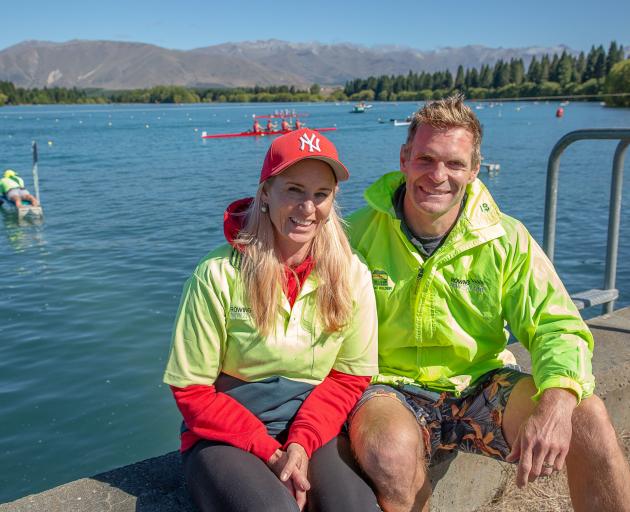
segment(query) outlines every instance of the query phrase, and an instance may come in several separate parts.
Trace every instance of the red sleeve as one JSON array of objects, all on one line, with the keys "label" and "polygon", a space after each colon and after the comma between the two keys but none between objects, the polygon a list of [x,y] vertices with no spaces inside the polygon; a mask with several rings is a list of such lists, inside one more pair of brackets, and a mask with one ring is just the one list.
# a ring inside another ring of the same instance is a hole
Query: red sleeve
[{"label": "red sleeve", "polygon": [[267,432],[265,425],[252,413],[237,401],[225,394],[216,392],[215,386],[197,385],[191,385],[184,388],[171,387],[176,402],[188,429],[197,437],[214,441],[224,442],[252,453],[266,462],[281,445],[271,436]]},{"label": "red sleeve", "polygon": [[283,448],[285,449],[291,443],[298,443],[303,447],[310,459],[312,453],[338,435],[349,413],[369,384],[371,377],[367,376],[355,376],[332,370],[328,376],[312,391],[300,408],[290,428],[288,438]]}]

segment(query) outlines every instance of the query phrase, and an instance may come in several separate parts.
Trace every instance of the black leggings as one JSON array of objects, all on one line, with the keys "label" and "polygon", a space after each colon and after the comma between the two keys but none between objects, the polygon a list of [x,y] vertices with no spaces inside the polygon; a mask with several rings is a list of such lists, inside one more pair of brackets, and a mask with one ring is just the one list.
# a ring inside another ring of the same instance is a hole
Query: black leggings
[{"label": "black leggings", "polygon": [[[203,512],[297,512],[298,508],[295,500],[288,490],[265,464],[252,454],[228,445],[201,440],[191,449],[183,454],[183,467],[187,487],[197,507]],[[307,496],[307,508],[309,512],[367,512],[379,510],[374,492],[362,478],[350,451],[349,441],[346,435],[340,435],[315,452],[309,463],[308,478],[312,486]]]}]

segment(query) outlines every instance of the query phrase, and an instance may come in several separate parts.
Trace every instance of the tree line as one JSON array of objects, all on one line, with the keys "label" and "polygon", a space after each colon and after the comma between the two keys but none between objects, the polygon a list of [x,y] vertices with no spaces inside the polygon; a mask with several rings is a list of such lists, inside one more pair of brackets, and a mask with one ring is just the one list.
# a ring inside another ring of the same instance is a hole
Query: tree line
[{"label": "tree line", "polygon": [[[409,71],[407,75],[384,75],[348,81],[343,88],[337,88],[324,92],[317,83],[306,89],[286,85],[227,88],[192,88],[180,86],[159,86],[143,89],[116,91],[54,87],[29,89],[17,87],[10,82],[0,82],[0,105],[37,104],[140,103],[254,102],[301,102],[324,101],[415,101],[441,98],[457,90],[463,92],[469,99],[543,97],[585,95],[595,98],[603,93],[627,93],[630,89],[630,60],[624,60],[624,48],[613,41],[606,52],[603,46],[592,46],[588,54],[581,52],[576,56],[563,51],[560,55],[544,55],[540,58],[533,57],[526,69],[522,58],[514,58],[509,61],[499,60],[493,65],[484,65],[465,69],[461,64],[454,75],[449,70],[439,71],[433,73]],[[618,106],[630,106],[630,96],[605,97],[608,104]]]},{"label": "tree line", "polygon": [[508,62],[501,59],[494,64],[464,69],[462,65],[458,66],[455,76],[448,69],[431,73],[425,72],[415,73],[411,71],[406,75],[384,75],[347,81],[343,92],[350,100],[363,100],[394,101],[439,99],[457,90],[463,92],[470,99],[590,95],[595,96],[606,92],[621,93],[630,92],[630,81],[607,80],[613,72],[623,74],[624,51],[622,46],[612,41],[607,53],[603,46],[592,46],[588,54],[581,52],[576,57],[563,50],[562,54],[544,55],[540,58],[533,57],[527,69],[522,58],[513,58]]},{"label": "tree line", "polygon": [[12,82],[0,81],[0,105],[39,104],[88,104],[111,103],[188,103],[211,102],[300,102],[321,101],[326,99],[321,93],[321,87],[317,84],[313,84],[310,88],[302,90],[294,86],[273,86],[265,87],[257,86],[249,88],[223,88],[219,89],[189,88],[181,86],[156,86],[151,88],[116,91],[110,91],[55,87],[49,88],[37,88],[29,89],[16,87]]}]

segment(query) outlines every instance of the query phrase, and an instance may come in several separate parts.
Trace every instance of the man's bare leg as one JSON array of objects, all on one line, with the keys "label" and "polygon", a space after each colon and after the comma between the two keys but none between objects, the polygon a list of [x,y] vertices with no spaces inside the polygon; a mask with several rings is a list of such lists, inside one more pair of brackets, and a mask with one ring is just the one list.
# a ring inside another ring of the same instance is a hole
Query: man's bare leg
[{"label": "man's bare leg", "polygon": [[27,200],[34,206],[36,207],[40,205],[39,202],[36,197],[31,194],[27,194],[23,197]]},{"label": "man's bare leg", "polygon": [[364,403],[354,415],[350,427],[350,436],[352,448],[359,464],[371,481],[381,507],[385,512],[428,512],[432,489],[426,472],[424,446],[421,430],[413,414],[394,398],[383,396],[376,396]]},{"label": "man's bare leg", "polygon": [[[572,414],[572,435],[566,462],[570,492],[573,506],[576,511],[630,512],[630,469],[620,446],[603,402],[595,395],[581,401]],[[509,445],[513,446],[521,426],[533,412],[537,405],[530,399],[537,391],[531,378],[525,378],[517,383],[509,398],[503,417],[503,431]]]}]

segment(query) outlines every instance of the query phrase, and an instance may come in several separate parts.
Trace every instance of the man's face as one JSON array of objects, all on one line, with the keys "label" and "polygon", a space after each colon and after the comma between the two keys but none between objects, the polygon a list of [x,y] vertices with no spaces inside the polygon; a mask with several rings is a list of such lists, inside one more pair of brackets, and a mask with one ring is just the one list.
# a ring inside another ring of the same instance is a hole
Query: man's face
[{"label": "man's face", "polygon": [[405,213],[414,217],[407,220],[420,227],[425,223],[431,224],[441,217],[447,222],[454,222],[458,214],[460,204],[465,193],[466,185],[475,179],[479,170],[479,165],[472,169],[473,135],[464,128],[437,129],[427,125],[420,125],[410,143],[401,147],[400,158],[400,168],[406,177]]}]

